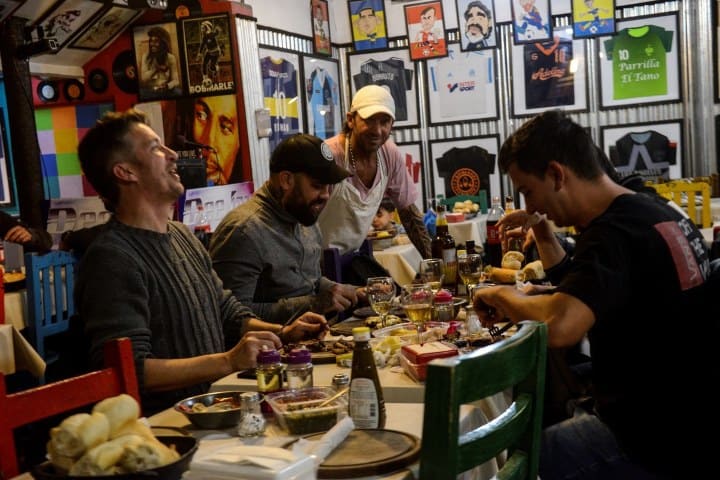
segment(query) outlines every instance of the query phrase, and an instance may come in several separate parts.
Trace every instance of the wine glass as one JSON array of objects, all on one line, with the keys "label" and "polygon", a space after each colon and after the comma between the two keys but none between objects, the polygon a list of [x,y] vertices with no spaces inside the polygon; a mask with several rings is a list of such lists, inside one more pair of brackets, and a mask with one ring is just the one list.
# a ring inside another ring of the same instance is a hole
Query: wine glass
[{"label": "wine glass", "polygon": [[380,317],[382,328],[386,327],[386,317],[392,306],[392,302],[395,292],[394,283],[392,278],[388,276],[383,276],[379,277],[370,277],[367,281],[367,294],[369,302],[372,308]]},{"label": "wine glass", "polygon": [[423,259],[420,264],[420,278],[423,283],[429,284],[433,294],[437,293],[441,288],[444,276],[444,263],[442,259],[433,258],[429,259]]},{"label": "wine glass", "polygon": [[421,332],[424,330],[426,322],[431,320],[433,305],[433,298],[434,294],[429,284],[425,283],[423,284],[412,284],[403,286],[403,290],[401,298],[402,305],[408,318],[415,324],[418,332],[418,343],[421,343]]},{"label": "wine glass", "polygon": [[472,301],[471,296],[472,289],[481,281],[482,275],[482,258],[480,254],[467,254],[458,256],[458,271],[462,281],[465,286],[468,293],[468,297],[469,301]]}]

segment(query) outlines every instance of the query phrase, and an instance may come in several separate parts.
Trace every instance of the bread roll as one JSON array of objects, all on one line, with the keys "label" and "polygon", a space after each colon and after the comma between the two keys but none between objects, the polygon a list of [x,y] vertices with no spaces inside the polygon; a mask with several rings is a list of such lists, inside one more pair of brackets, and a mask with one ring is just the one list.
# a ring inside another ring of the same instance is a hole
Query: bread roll
[{"label": "bread roll", "polygon": [[506,284],[515,283],[518,270],[514,269],[491,267],[493,266],[489,266],[485,269],[489,279],[493,282]]},{"label": "bread roll", "polygon": [[133,442],[143,442],[143,438],[133,435],[126,435],[114,439],[101,444],[87,451],[71,468],[69,474],[72,475],[87,475],[91,476],[106,475],[114,475],[117,471],[115,465],[120,461],[124,454],[126,444]]},{"label": "bread roll", "polygon": [[48,458],[55,468],[56,472],[63,474],[67,474],[70,469],[75,462],[76,458],[68,456],[60,455],[55,449],[52,441],[49,441],[46,446],[48,454]]},{"label": "bread roll", "polygon": [[525,280],[532,280],[536,279],[539,280],[545,278],[545,274],[544,269],[540,260],[536,260],[527,264],[522,270],[525,276]]},{"label": "bread roll", "polygon": [[137,419],[134,421],[128,422],[115,432],[113,438],[118,437],[124,435],[137,435],[144,438],[155,440],[156,438],[152,431],[150,427],[146,425],[143,421]]},{"label": "bread roll", "polygon": [[501,264],[502,268],[506,268],[511,269],[518,270],[521,268],[524,258],[524,254],[518,251],[507,251],[503,257]]},{"label": "bread roll", "polygon": [[120,394],[120,395],[103,400],[97,403],[93,409],[93,412],[99,412],[104,414],[108,419],[110,426],[110,437],[116,437],[115,433],[127,423],[137,419],[140,413],[140,408],[136,400],[131,396],[127,394]]},{"label": "bread roll", "polygon": [[88,450],[108,440],[110,433],[110,426],[107,418],[103,413],[95,413],[91,414],[83,413],[73,415],[67,418],[57,427],[51,429],[51,442],[53,445],[53,449],[58,455],[76,458],[82,455]]},{"label": "bread roll", "polygon": [[133,437],[141,441],[135,440],[126,444],[124,454],[118,464],[120,470],[126,472],[131,473],[158,467],[166,465],[177,460],[180,456],[175,450],[171,449],[161,442],[154,438],[152,440],[144,439],[134,435],[128,435],[128,437]]}]

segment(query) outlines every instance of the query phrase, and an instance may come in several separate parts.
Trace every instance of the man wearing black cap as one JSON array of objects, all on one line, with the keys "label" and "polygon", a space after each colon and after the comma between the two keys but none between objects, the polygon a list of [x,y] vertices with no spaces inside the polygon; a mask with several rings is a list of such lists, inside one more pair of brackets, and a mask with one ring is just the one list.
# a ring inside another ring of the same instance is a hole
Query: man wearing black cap
[{"label": "man wearing black cap", "polygon": [[273,152],[270,161],[270,178],[248,201],[228,213],[218,226],[211,240],[210,252],[215,270],[223,281],[225,288],[231,290],[238,299],[267,321],[281,323],[296,311],[309,310],[322,314],[341,311],[357,303],[357,287],[336,283],[322,276],[320,269],[322,242],[320,230],[316,222],[330,195],[330,187],[348,177],[351,173],[334,162],[329,146],[319,138],[308,134],[298,134],[283,140]]}]

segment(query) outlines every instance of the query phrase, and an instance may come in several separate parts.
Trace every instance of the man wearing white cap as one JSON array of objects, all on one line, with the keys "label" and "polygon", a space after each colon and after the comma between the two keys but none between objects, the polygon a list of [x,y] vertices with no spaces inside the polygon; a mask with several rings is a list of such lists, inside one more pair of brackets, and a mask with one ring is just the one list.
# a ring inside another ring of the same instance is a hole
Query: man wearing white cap
[{"label": "man wearing white cap", "polygon": [[417,192],[401,152],[389,137],[395,117],[395,103],[388,90],[377,85],[368,85],[358,90],[353,98],[343,131],[338,135],[327,140],[336,162],[350,171],[352,175],[334,186],[328,204],[319,216],[318,223],[323,235],[323,247],[337,247],[344,254],[357,250],[366,237],[374,217],[384,197],[390,198],[397,210],[401,221],[410,239],[425,259],[431,257],[430,238],[424,225],[422,215],[415,205]]}]

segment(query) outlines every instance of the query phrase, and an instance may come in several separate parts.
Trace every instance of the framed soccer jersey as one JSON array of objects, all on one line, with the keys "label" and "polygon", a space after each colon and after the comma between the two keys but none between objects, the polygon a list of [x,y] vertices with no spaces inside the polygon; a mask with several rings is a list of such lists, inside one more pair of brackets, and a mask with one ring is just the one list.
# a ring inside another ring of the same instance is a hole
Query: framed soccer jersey
[{"label": "framed soccer jersey", "polygon": [[600,38],[599,47],[604,54],[599,56],[600,76],[600,102],[601,108],[652,103],[664,103],[681,100],[679,53],[678,17],[677,12],[665,15],[641,17],[617,22],[617,32],[614,36]]},{"label": "framed soccer jersey", "polygon": [[302,61],[303,92],[305,100],[305,107],[306,132],[324,139],[330,138],[341,131],[344,118],[340,103],[340,80],[337,60],[304,55]]},{"label": "framed soccer jersey", "polygon": [[498,115],[496,49],[461,51],[460,44],[455,43],[448,45],[448,56],[440,59],[431,59],[426,62],[429,117],[431,124],[438,124],[470,120],[497,119]]}]

